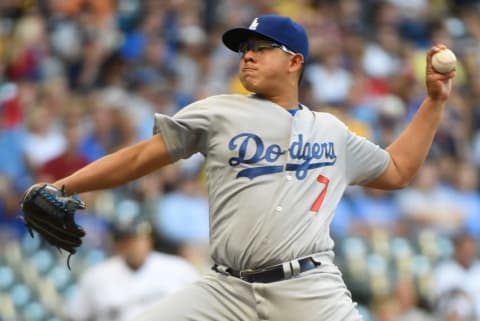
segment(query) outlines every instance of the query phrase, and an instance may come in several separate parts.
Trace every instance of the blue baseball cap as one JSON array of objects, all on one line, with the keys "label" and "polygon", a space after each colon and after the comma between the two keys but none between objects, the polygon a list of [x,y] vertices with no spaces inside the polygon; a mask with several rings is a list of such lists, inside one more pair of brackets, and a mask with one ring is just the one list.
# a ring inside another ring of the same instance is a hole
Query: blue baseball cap
[{"label": "blue baseball cap", "polygon": [[252,36],[260,36],[269,39],[285,46],[293,52],[302,54],[305,62],[308,60],[309,47],[307,34],[302,26],[292,20],[288,17],[275,15],[264,15],[254,19],[248,28],[234,28],[229,30],[224,33],[222,39],[224,44],[230,49],[237,52],[240,44]]}]

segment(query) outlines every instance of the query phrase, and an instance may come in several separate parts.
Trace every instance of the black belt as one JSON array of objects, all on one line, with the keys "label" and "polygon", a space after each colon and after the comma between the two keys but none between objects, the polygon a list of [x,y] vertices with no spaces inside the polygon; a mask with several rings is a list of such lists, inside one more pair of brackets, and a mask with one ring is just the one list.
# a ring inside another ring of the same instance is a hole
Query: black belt
[{"label": "black belt", "polygon": [[[310,257],[300,259],[281,264],[276,265],[262,269],[254,270],[250,269],[239,271],[235,271],[230,268],[214,264],[212,268],[216,272],[236,277],[251,283],[269,283],[284,280],[292,277],[298,275],[298,274],[315,268],[322,264]],[[285,270],[285,265],[290,269],[286,274]]]}]

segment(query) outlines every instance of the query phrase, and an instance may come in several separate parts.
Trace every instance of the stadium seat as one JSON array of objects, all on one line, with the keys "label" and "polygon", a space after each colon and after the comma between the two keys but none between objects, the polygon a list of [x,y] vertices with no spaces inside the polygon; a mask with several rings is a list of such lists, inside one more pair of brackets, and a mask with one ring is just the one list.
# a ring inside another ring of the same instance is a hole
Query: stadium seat
[{"label": "stadium seat", "polygon": [[18,310],[22,309],[25,305],[31,301],[32,297],[32,290],[25,285],[20,283],[17,283],[10,289],[9,294],[17,310]]},{"label": "stadium seat", "polygon": [[55,258],[51,252],[45,249],[41,249],[34,253],[32,257],[32,262],[39,272],[43,275],[49,272],[50,270],[53,266],[55,262]]},{"label": "stadium seat", "polygon": [[390,246],[392,254],[393,257],[397,259],[402,259],[409,258],[414,254],[414,250],[408,239],[400,237],[395,237],[391,239]]},{"label": "stadium seat", "polygon": [[372,315],[371,314],[368,308],[361,304],[357,306],[359,312],[362,317],[362,320],[365,321],[373,321]]},{"label": "stadium seat", "polygon": [[390,278],[389,271],[390,271],[388,262],[386,258],[378,254],[370,254],[367,258],[368,275],[369,277],[370,287],[372,291],[372,295],[375,297],[379,297],[387,295],[391,289]]},{"label": "stadium seat", "polygon": [[417,241],[420,253],[425,256],[429,258],[432,263],[436,263],[440,260],[448,258],[453,254],[453,246],[451,241],[448,237],[440,235],[434,231],[430,229],[423,229],[418,235]]},{"label": "stadium seat", "polygon": [[16,312],[15,307],[12,298],[6,294],[2,294],[2,292],[0,292],[0,320],[15,320]]},{"label": "stadium seat", "polygon": [[32,238],[29,234],[25,234],[21,241],[21,249],[24,255],[27,256],[32,256],[40,247],[41,243],[41,239],[37,236]]},{"label": "stadium seat", "polygon": [[367,246],[365,241],[362,239],[358,237],[347,237],[346,239],[341,242],[340,251],[340,255],[346,258],[351,257],[361,256],[365,257],[368,251],[368,246]]},{"label": "stadium seat", "polygon": [[10,267],[6,266],[0,266],[0,292],[5,293],[15,282],[16,277],[14,272]]},{"label": "stadium seat", "polygon": [[29,302],[22,310],[22,315],[24,319],[24,320],[33,321],[43,321],[47,315],[48,314],[44,306],[38,302]]},{"label": "stadium seat", "polygon": [[19,275],[23,283],[31,288],[33,288],[38,281],[39,277],[39,272],[37,268],[33,263],[33,262],[29,260],[25,260],[23,265],[19,268],[17,272]]},{"label": "stadium seat", "polygon": [[22,265],[22,252],[20,246],[17,242],[11,242],[5,245],[4,255],[3,257],[6,263],[15,270],[16,269],[20,266]]},{"label": "stadium seat", "polygon": [[107,253],[102,249],[92,249],[87,252],[84,259],[88,267],[89,266],[96,265],[96,264],[101,262],[106,259],[107,255]]},{"label": "stadium seat", "polygon": [[66,267],[58,265],[54,267],[53,267],[49,273],[48,275],[49,277],[52,281],[55,287],[59,292],[61,291],[72,282],[72,279],[71,274]]}]

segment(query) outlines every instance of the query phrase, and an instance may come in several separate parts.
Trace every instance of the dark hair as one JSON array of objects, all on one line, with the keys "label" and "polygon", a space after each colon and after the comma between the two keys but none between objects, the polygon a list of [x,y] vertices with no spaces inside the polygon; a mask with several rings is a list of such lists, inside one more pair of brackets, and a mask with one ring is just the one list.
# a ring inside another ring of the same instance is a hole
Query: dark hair
[{"label": "dark hair", "polygon": [[128,237],[143,235],[152,235],[152,228],[151,224],[147,221],[141,220],[134,220],[132,221],[122,222],[118,222],[113,224],[112,233],[114,240],[118,241]]},{"label": "dark hair", "polygon": [[303,79],[305,70],[305,63],[304,63],[301,68],[300,75],[299,73],[298,85],[300,86],[301,83]]},{"label": "dark hair", "polygon": [[463,230],[462,230],[453,235],[452,237],[452,241],[454,246],[457,247],[462,243],[465,241],[469,241],[470,240],[475,242],[475,238],[470,232]]}]

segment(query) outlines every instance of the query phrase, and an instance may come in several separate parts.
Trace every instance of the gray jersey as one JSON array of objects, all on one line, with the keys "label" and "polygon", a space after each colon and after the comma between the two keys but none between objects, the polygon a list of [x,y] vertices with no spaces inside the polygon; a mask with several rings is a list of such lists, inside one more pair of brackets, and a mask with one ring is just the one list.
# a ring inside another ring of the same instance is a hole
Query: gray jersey
[{"label": "gray jersey", "polygon": [[200,100],[184,108],[172,117],[156,114],[154,132],[162,134],[172,160],[186,158],[198,151],[205,155],[208,181],[210,214],[210,243],[212,259],[217,263],[239,270],[249,268],[259,268],[283,262],[311,254],[331,250],[334,245],[329,233],[329,226],[340,198],[348,185],[364,183],[380,175],[386,168],[390,159],[388,153],[369,141],[352,133],[341,121],[327,113],[313,112],[304,106],[293,116],[285,109],[269,101],[252,96],[230,95],[219,95]]}]

